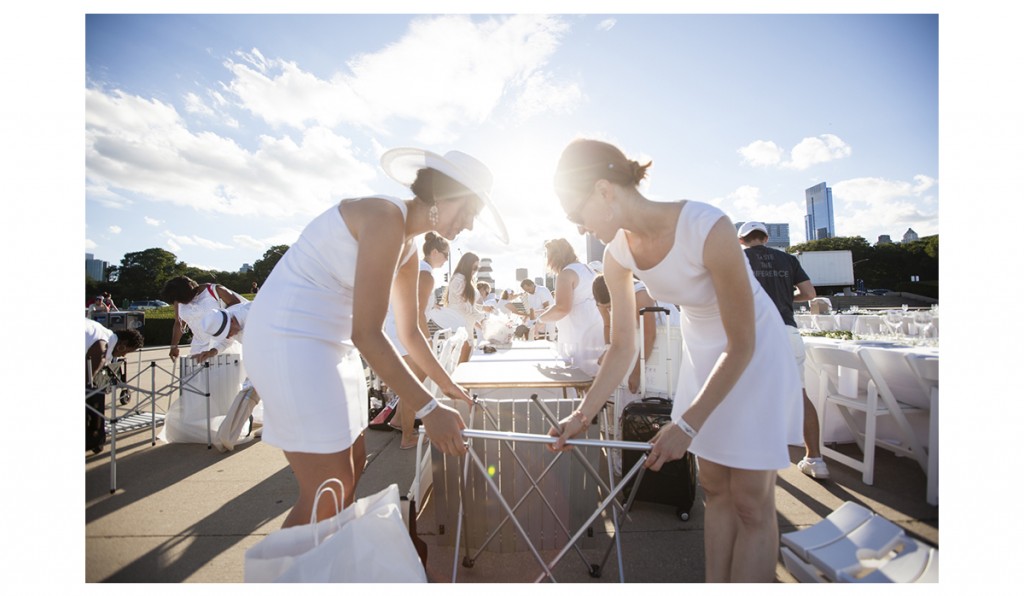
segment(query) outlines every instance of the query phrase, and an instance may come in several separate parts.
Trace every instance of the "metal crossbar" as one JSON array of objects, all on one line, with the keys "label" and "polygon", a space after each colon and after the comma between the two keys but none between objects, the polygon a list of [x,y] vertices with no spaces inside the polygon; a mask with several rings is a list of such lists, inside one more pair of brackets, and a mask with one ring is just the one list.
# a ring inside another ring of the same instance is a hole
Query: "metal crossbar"
[{"label": "metal crossbar", "polygon": [[[464,477],[460,479],[460,492],[468,478],[469,461],[473,463],[495,495],[508,517],[501,522],[511,521],[543,570],[536,582],[542,581],[545,577],[556,582],[552,570],[570,549],[577,548],[576,544],[598,517],[613,505],[628,512],[636,492],[631,493],[624,506],[618,502],[617,497],[628,483],[636,476],[638,481],[642,478],[648,453],[643,454],[619,482],[607,490],[607,495],[602,499],[593,513],[570,538],[568,542],[550,562],[546,563],[516,516],[515,508],[509,504],[488,472],[487,467],[473,447],[473,439],[502,441],[508,443],[522,442],[527,443],[553,444],[557,439],[547,435],[465,429],[462,436],[467,439],[468,455],[465,459]],[[652,446],[648,443],[586,439],[569,439],[565,444],[578,448],[623,449],[649,451]],[[621,546],[618,542],[618,526],[616,521],[615,544],[619,546],[621,580]],[[464,518],[462,504],[460,501],[459,522],[461,527]],[[457,530],[455,550],[457,560],[459,534]],[[531,477],[532,489],[538,490],[536,480]],[[531,476],[517,457],[517,462],[526,474]],[[453,567],[453,583],[456,578],[457,562]],[[592,576],[596,567],[590,565]],[[553,458],[558,458],[562,453],[556,453]]]}]

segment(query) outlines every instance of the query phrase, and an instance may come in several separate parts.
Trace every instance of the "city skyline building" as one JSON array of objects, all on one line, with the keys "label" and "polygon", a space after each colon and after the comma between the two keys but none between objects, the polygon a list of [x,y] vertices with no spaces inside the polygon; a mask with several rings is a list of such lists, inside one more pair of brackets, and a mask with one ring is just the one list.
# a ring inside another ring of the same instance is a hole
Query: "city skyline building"
[{"label": "city skyline building", "polygon": [[836,235],[834,221],[832,190],[824,181],[805,190],[806,212],[805,219],[805,232],[807,241],[818,240],[835,237]]},{"label": "city skyline building", "polygon": [[105,261],[99,260],[94,258],[94,253],[85,253],[85,264],[86,276],[96,281],[106,281],[106,274],[109,268],[109,263]]},{"label": "city skyline building", "polygon": [[[769,239],[767,246],[784,250],[791,246],[789,227],[789,223],[773,223],[763,222],[768,230]],[[741,226],[747,222],[741,221],[734,224],[738,232]]]},{"label": "city skyline building", "polygon": [[919,240],[919,236],[912,228],[908,228],[908,229],[904,234],[902,240],[903,243],[913,242]]},{"label": "city skyline building", "polygon": [[480,258],[479,268],[476,277],[478,282],[486,282],[490,285],[492,289],[496,286],[492,275],[493,271],[491,264],[493,260],[490,258]]}]

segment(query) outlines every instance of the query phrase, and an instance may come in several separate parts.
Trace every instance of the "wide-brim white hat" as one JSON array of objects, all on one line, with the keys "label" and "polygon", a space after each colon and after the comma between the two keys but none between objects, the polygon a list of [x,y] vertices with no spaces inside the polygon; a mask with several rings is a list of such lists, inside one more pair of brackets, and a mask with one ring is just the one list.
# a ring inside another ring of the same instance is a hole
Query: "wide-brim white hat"
[{"label": "wide-brim white hat", "polygon": [[381,157],[381,167],[392,178],[404,186],[411,186],[419,170],[425,168],[433,169],[446,175],[469,189],[481,199],[487,208],[478,215],[478,220],[494,232],[503,243],[508,244],[509,238],[507,230],[500,213],[491,199],[490,194],[494,178],[486,165],[468,154],[456,150],[449,151],[443,156],[426,150],[415,148],[396,148],[387,151]]}]

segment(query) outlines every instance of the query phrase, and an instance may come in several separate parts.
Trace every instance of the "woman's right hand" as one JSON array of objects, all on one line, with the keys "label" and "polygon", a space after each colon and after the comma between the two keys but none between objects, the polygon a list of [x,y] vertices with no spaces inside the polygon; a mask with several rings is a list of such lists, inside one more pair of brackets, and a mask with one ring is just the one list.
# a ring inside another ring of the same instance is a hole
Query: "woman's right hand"
[{"label": "woman's right hand", "polygon": [[556,442],[547,446],[549,451],[556,452],[572,449],[572,446],[565,445],[567,440],[573,438],[586,430],[589,425],[585,423],[585,418],[575,412],[561,420],[556,428],[552,428],[549,432],[549,436],[559,438]]},{"label": "woman's right hand", "polygon": [[454,409],[439,403],[436,408],[421,419],[427,435],[433,445],[447,455],[462,456],[468,451],[462,431],[466,426],[460,414]]},{"label": "woman's right hand", "polygon": [[172,346],[169,351],[169,357],[173,360],[178,358],[179,354],[179,348],[176,346]]}]

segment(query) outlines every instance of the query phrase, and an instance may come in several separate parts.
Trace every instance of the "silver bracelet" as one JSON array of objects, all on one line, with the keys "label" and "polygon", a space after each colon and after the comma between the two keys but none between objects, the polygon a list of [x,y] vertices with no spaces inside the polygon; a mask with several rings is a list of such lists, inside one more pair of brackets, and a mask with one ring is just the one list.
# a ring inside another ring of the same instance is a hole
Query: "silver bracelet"
[{"label": "silver bracelet", "polygon": [[697,437],[697,431],[684,420],[681,415],[679,419],[676,423],[679,428],[692,439]]},{"label": "silver bracelet", "polygon": [[431,398],[429,402],[415,413],[415,417],[419,419],[423,419],[435,409],[440,405],[436,399]]}]

